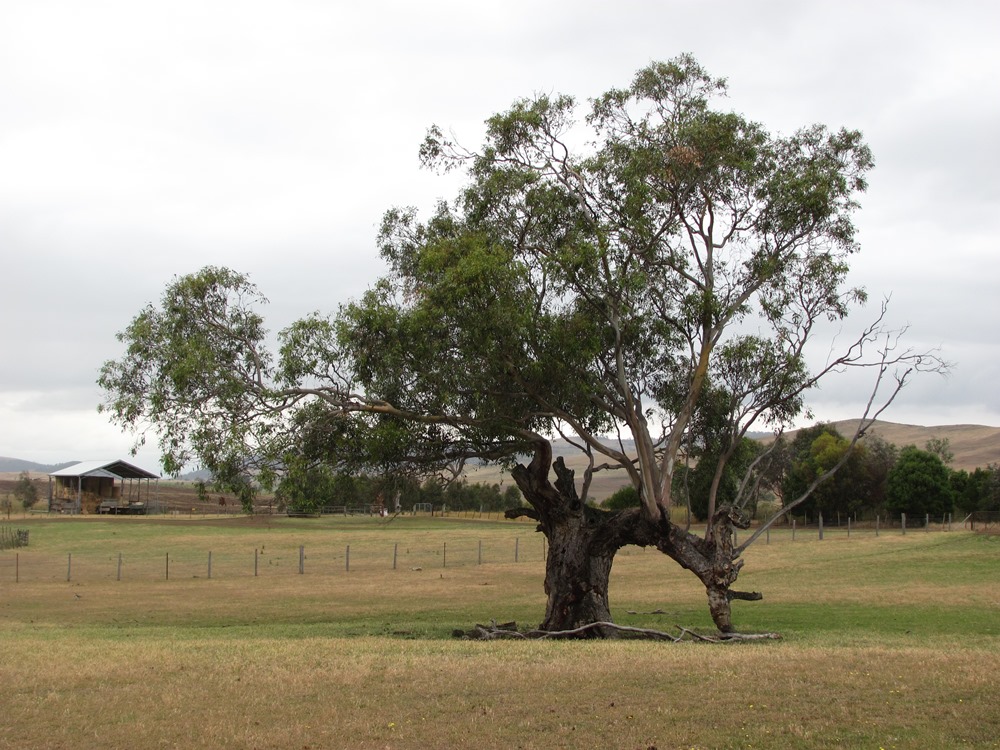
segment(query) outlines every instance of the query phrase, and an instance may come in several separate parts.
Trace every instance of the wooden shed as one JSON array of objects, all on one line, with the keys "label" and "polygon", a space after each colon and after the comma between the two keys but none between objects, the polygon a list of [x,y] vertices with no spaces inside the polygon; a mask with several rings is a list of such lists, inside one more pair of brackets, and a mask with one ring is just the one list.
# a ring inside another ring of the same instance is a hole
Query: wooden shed
[{"label": "wooden shed", "polygon": [[62,513],[113,514],[144,514],[158,510],[158,475],[121,460],[81,462],[49,474],[49,511]]}]

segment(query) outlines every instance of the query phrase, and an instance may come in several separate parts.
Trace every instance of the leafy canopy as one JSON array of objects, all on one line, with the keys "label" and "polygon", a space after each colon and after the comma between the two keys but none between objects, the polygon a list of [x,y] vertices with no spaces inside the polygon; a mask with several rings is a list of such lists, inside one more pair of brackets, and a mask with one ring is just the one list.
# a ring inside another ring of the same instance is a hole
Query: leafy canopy
[{"label": "leafy canopy", "polygon": [[[473,457],[508,463],[555,434],[568,434],[591,459],[591,471],[607,466],[626,471],[650,518],[666,507],[677,457],[710,390],[722,414],[720,461],[729,459],[751,423],[784,426],[804,409],[803,394],[830,369],[861,363],[881,332],[873,325],[843,357],[811,373],[802,352],[817,320],[842,318],[865,294],[844,284],[850,255],[857,250],[852,216],[873,160],[858,131],[809,126],[787,136],[775,135],[741,115],[713,108],[727,87],[687,55],[640,70],[629,86],[592,99],[581,118],[573,97],[543,95],[519,101],[488,120],[482,148],[468,151],[432,127],[420,151],[425,166],[466,170],[468,183],[453,203],[443,203],[423,222],[411,208],[387,211],[377,243],[389,270],[362,298],[342,306],[333,318],[312,314],[279,333],[277,353],[270,353],[258,307],[265,299],[243,274],[216,267],[175,279],[157,307],[147,306],[118,337],[127,345],[122,359],[105,363],[100,378],[111,419],[143,436],[148,428],[158,433],[167,473],[197,458],[225,481],[243,482],[251,466],[266,479],[282,466],[334,463],[341,468],[437,470]],[[634,436],[638,457],[599,437],[607,433]]]}]

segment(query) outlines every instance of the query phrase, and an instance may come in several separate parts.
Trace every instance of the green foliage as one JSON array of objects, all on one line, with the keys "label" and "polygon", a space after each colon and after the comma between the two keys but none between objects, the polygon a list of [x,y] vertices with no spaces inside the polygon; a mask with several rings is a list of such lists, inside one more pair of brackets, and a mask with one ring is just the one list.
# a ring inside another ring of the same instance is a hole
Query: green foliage
[{"label": "green foliage", "polygon": [[245,469],[247,463],[274,430],[273,410],[261,410],[261,401],[271,395],[264,382],[272,357],[261,344],[267,332],[253,305],[265,302],[246,276],[224,268],[206,267],[196,274],[176,278],[165,290],[159,308],[149,304],[117,338],[127,346],[122,358],[104,363],[98,381],[108,398],[98,409],[108,412],[117,423],[140,434],[134,449],[144,444],[146,425],[155,425],[158,436],[164,473],[174,475],[195,458],[212,470],[217,479],[238,492],[245,499],[253,492]]},{"label": "green foliage", "polygon": [[[522,504],[522,496],[515,486],[510,485],[503,490],[496,484],[469,483],[464,480],[448,483],[441,497],[442,504],[446,505],[449,510],[463,510],[496,512],[518,507]],[[433,503],[432,496],[427,498],[421,497],[421,501]]]},{"label": "green foliage", "polygon": [[992,463],[987,467],[988,480],[984,481],[980,493],[980,499],[978,510],[995,512],[1000,511],[1000,464]]},{"label": "green foliage", "polygon": [[830,425],[821,423],[798,431],[786,454],[786,470],[782,485],[782,495],[786,504],[794,501],[805,493],[815,480],[834,467],[851,451],[838,471],[815,487],[808,499],[797,506],[797,511],[812,515],[822,512],[828,520],[838,513],[847,515],[866,507],[872,507],[881,500],[886,463],[893,455],[887,444],[879,443],[871,452],[865,444],[856,444],[852,449],[849,441]]},{"label": "green foliage", "polygon": [[[752,463],[762,450],[758,443],[748,438],[743,438],[738,444],[731,456],[722,463],[718,484],[715,490],[716,494],[715,503],[716,508],[737,503],[739,490],[745,475],[750,469]],[[718,451],[720,446],[714,442],[708,450],[700,455],[697,465],[689,472],[687,486],[690,497],[691,512],[696,520],[707,521],[710,495],[716,475],[720,470],[720,465]],[[748,513],[753,516],[756,504],[751,498],[747,498]],[[747,485],[753,487],[756,483],[752,481]]]},{"label": "green foliage", "polygon": [[[570,424],[586,443],[625,469],[648,503],[658,502],[670,478],[658,476],[665,464],[645,449],[638,465],[599,446],[597,436],[624,422],[644,447],[659,443],[676,453],[707,382],[717,389],[721,406],[737,422],[732,445],[754,419],[782,425],[802,411],[802,392],[811,384],[800,350],[816,319],[841,317],[864,293],[844,287],[848,256],[856,250],[851,216],[873,160],[859,133],[812,126],[782,137],[737,114],[712,107],[727,87],[688,55],[641,69],[629,86],[596,97],[581,118],[573,97],[557,95],[521,100],[489,119],[483,146],[474,152],[453,144],[435,126],[420,151],[425,166],[466,169],[468,180],[460,195],[421,223],[411,208],[387,211],[377,241],[390,272],[357,301],[342,307],[334,320],[310,315],[280,332],[277,356],[270,354],[258,305],[266,301],[245,275],[212,266],[170,283],[159,306],[150,305],[118,336],[127,348],[121,360],[105,362],[99,381],[108,397],[102,408],[142,441],[148,424],[158,433],[165,472],[174,473],[195,458],[224,482],[250,493],[252,475],[271,483],[284,465],[326,463],[333,472],[430,474],[469,457],[510,465],[559,424]],[[583,124],[594,131],[588,147],[575,152],[565,147],[567,133]],[[751,317],[759,334],[734,336],[727,329]],[[655,425],[671,425],[675,435],[654,434]]]},{"label": "green foliage", "polygon": [[922,517],[926,514],[940,516],[952,510],[954,500],[949,470],[939,456],[912,446],[907,446],[901,450],[898,461],[889,474],[886,508],[894,514],[905,513],[912,518]]},{"label": "green foliage", "polygon": [[640,503],[639,493],[631,483],[620,488],[610,495],[603,503],[603,507],[609,510],[623,510],[635,507],[639,507]]},{"label": "green foliage", "polygon": [[20,474],[18,479],[15,484],[13,491],[14,498],[20,503],[25,510],[32,508],[38,502],[38,495],[37,486],[31,480],[29,474],[25,471]]},{"label": "green foliage", "polygon": [[986,468],[979,467],[970,473],[963,470],[950,472],[950,484],[956,507],[965,513],[971,513],[975,511],[1000,511],[1000,464],[993,463]]},{"label": "green foliage", "polygon": [[497,512],[517,507],[522,503],[522,496],[515,486],[502,487],[496,484],[470,483],[464,480],[446,483],[439,478],[431,477],[420,483],[412,477],[393,475],[377,477],[333,472],[327,465],[300,465],[286,467],[277,485],[275,494],[280,508],[299,513],[320,513],[325,507],[337,506],[360,507],[379,505],[392,512],[398,507],[404,510],[412,509],[416,503],[428,503],[437,508],[445,506],[452,510],[465,510]]},{"label": "green foliage", "polygon": [[296,513],[319,513],[324,506],[334,505],[336,478],[329,467],[324,465],[311,465],[299,463],[287,466],[275,491],[275,498],[280,508]]},{"label": "green foliage", "polygon": [[935,437],[928,440],[925,446],[926,451],[938,456],[944,464],[950,464],[954,458],[954,454],[950,446],[950,442],[948,438],[939,438]]}]

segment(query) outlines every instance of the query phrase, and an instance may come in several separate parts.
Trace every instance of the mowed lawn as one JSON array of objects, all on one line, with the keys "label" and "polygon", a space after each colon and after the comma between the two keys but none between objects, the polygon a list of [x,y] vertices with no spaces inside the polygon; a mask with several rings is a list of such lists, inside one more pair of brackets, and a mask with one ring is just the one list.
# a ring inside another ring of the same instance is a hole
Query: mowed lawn
[{"label": "mowed lawn", "polygon": [[[529,523],[403,517],[395,519],[34,519],[15,525],[31,530],[30,547],[0,553],[0,747],[19,748],[712,748],[919,748],[1000,747],[1000,539],[963,532],[888,532],[829,530],[820,542],[814,532],[777,532],[748,551],[740,587],[764,592],[763,602],[734,602],[735,620],[741,631],[780,631],[782,641],[722,645],[654,642],[471,642],[452,639],[450,631],[493,619],[531,626],[544,611],[542,542]],[[703,592],[693,577],[656,552],[630,548],[619,553],[612,577],[612,608],[617,622],[666,630],[711,627]]]}]

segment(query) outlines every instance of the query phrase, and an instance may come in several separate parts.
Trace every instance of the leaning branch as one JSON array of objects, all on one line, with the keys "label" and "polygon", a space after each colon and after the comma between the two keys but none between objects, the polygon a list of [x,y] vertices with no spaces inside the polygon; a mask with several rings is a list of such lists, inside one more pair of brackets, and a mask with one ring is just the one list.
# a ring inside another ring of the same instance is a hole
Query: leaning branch
[{"label": "leaning branch", "polygon": [[[815,479],[800,496],[774,514],[751,535],[744,543],[733,550],[733,559],[738,557],[774,524],[808,499],[818,486],[834,475],[849,459],[857,443],[892,403],[905,385],[910,375],[915,371],[932,371],[943,372],[947,370],[947,364],[935,355],[927,353],[895,355],[893,341],[890,336],[881,352],[881,360],[878,364],[879,371],[862,416],[847,448],[836,464]],[[890,367],[905,364],[907,369],[894,375],[895,384],[891,392],[882,404],[873,412],[876,397]]]}]

